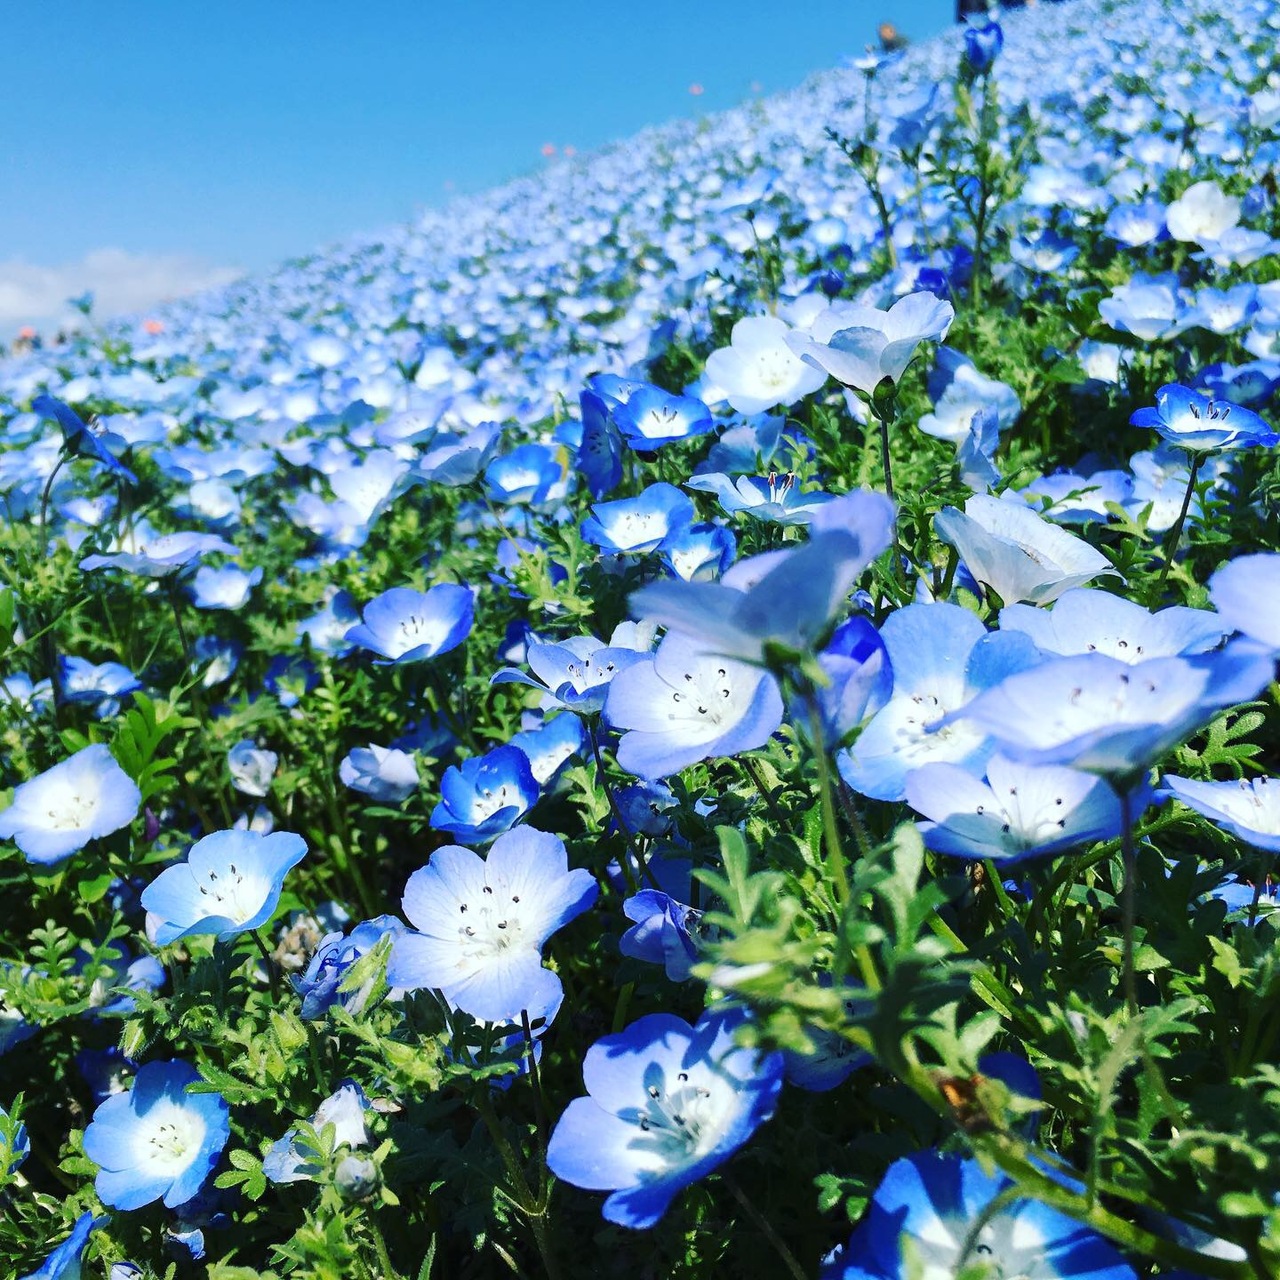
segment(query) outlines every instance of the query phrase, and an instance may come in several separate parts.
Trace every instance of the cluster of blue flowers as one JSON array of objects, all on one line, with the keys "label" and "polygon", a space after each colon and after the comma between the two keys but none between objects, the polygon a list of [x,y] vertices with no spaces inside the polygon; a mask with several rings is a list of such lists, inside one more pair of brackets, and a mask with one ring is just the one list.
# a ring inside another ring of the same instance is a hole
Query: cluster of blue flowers
[{"label": "cluster of blue flowers", "polygon": [[[547,1221],[601,1191],[607,1223],[656,1232],[687,1193],[690,1225],[718,1212],[687,1190],[712,1174],[793,1275],[1134,1278],[1151,1260],[1235,1276],[1280,1255],[1279,1155],[1232,1154],[1258,1181],[1194,1215],[1228,1239],[1153,1214],[1154,1195],[1127,1191],[1143,1153],[1059,1137],[1111,1111],[1128,1059],[1062,1069],[1016,1015],[1045,972],[1033,946],[1079,907],[1069,948],[1106,956],[1089,993],[1144,1072],[1141,1119],[1176,1136],[1185,1122],[1169,1090],[1200,1069],[1189,1044],[1165,1077],[1142,1018],[1167,999],[1174,1031],[1228,1019],[1186,981],[1144,982],[1170,961],[1134,937],[1161,919],[1135,898],[1143,858],[1182,884],[1222,988],[1256,1000],[1230,1068],[1275,1119],[1274,855],[1280,850],[1280,786],[1266,762],[1280,643],[1274,396],[1280,385],[1280,75],[1267,60],[1280,23],[1275,2],[1075,0],[859,63],[699,129],[675,124],[391,232],[0,364],[0,492],[15,569],[0,600],[5,876],[26,924],[0,937],[0,1056],[31,1065],[59,1022],[82,1028],[86,1106],[58,1112],[69,1159],[23,1176],[38,1126],[6,1072],[0,1110],[0,1197],[48,1205],[44,1179],[72,1180],[74,1223],[34,1276],[73,1278],[100,1231],[116,1280],[138,1272],[118,1241],[199,1260],[222,1225],[243,1223],[264,1266],[271,1205],[316,1204],[360,1274],[394,1267],[380,1221],[420,1182],[433,1186],[412,1208],[445,1250],[491,1229],[437,1221],[445,1158],[403,1136],[412,1125],[459,1137],[455,1106],[484,1122],[502,1202],[492,1221],[527,1229],[548,1273],[558,1265]],[[857,1225],[831,1223],[804,1263],[737,1181],[778,1110],[839,1091],[860,1071],[889,1097],[879,1143],[847,1186]],[[954,944],[971,976],[1003,947],[1017,979],[945,994],[908,1016],[908,922],[935,930],[912,964]],[[927,904],[877,917],[887,848],[921,847],[907,895]],[[1195,824],[1201,854],[1161,861],[1160,825]],[[1054,345],[1008,356],[998,336],[1053,324]],[[1206,1139],[1188,1159],[1208,1178],[1229,1177],[1227,1148]],[[1036,442],[1067,407],[1091,448]],[[1216,34],[1212,65],[1193,56],[1190,24]],[[1062,1113],[1041,1143],[1023,1111]],[[117,1232],[103,1209],[165,1227]],[[999,1034],[1025,1056],[975,1058]],[[528,1126],[497,1113],[532,1097]],[[425,1249],[393,1269],[429,1274]],[[311,1248],[303,1228],[274,1263]]]}]

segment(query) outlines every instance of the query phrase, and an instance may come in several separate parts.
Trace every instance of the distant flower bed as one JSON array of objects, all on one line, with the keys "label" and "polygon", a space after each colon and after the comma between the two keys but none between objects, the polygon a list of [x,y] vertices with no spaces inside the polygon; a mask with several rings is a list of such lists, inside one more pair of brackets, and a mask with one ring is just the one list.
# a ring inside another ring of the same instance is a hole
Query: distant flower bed
[{"label": "distant flower bed", "polygon": [[1280,81],[1276,0],[1075,0],[969,26],[708,121],[654,130],[395,231],[0,363],[0,879],[0,1274],[30,1277],[743,1276],[878,1280],[1280,1275],[1280,754],[1280,430]]}]

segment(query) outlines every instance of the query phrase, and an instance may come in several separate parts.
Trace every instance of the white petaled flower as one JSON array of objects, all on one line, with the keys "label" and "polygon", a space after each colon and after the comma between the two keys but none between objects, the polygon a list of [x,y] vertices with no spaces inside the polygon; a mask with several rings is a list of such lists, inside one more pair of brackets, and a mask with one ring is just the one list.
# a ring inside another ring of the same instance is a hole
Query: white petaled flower
[{"label": "white petaled flower", "polygon": [[1166,775],[1162,779],[1161,794],[1172,796],[1253,847],[1280,853],[1280,782],[1273,778],[1263,777],[1250,780],[1211,782]]},{"label": "white petaled flower", "polygon": [[706,361],[707,375],[723,390],[730,406],[744,415],[759,413],[780,405],[789,405],[819,388],[825,380],[825,373],[803,362],[788,344],[789,327],[777,317],[744,317],[732,329],[731,346],[711,352]]},{"label": "white petaled flower", "polygon": [[46,864],[57,862],[85,846],[90,840],[110,834],[128,825],[137,814],[142,798],[136,783],[119,767],[105,744],[95,744],[80,751],[15,789],[12,805],[0,815],[0,837],[12,839],[31,862]]},{"label": "white petaled flower", "polygon": [[268,794],[278,763],[277,753],[257,747],[251,740],[243,740],[228,750],[227,761],[233,785],[242,794],[257,797],[264,797]]},{"label": "white petaled flower", "polygon": [[1207,241],[1215,241],[1239,222],[1242,204],[1237,198],[1227,196],[1212,179],[1194,184],[1168,206],[1166,223],[1170,236],[1176,240],[1201,244]]}]

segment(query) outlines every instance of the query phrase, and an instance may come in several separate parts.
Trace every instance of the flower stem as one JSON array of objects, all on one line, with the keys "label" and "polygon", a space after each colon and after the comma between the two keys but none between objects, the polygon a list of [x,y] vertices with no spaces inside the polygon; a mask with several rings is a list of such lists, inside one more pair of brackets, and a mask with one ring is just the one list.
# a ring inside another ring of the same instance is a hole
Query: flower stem
[{"label": "flower stem", "polygon": [[835,889],[837,901],[842,908],[847,905],[850,891],[844,855],[836,820],[835,807],[821,717],[816,701],[810,698],[809,703],[810,732],[817,764],[825,846],[827,855],[827,869]]},{"label": "flower stem", "polygon": [[789,1274],[797,1280],[809,1280],[808,1274],[772,1225],[758,1210],[735,1179],[726,1171],[721,1170],[721,1180],[741,1206],[749,1218],[771,1244]]},{"label": "flower stem", "polygon": [[1159,597],[1163,592],[1182,532],[1194,491],[1198,472],[1202,459],[1202,455],[1194,454],[1191,461],[1186,489],[1179,514],[1166,540],[1164,561],[1156,589],[1156,596]]},{"label": "flower stem", "polygon": [[1123,985],[1126,1005],[1130,1018],[1135,1017],[1137,1012],[1136,981],[1134,967],[1134,943],[1136,888],[1136,860],[1131,809],[1132,794],[1126,786],[1120,793],[1121,817],[1122,826],[1121,841],[1124,881],[1122,891],[1123,963]]}]

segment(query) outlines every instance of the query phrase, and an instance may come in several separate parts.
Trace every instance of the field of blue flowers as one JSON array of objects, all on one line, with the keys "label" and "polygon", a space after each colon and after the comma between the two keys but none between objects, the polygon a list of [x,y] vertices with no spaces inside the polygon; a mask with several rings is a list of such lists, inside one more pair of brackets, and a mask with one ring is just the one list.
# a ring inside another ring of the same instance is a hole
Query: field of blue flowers
[{"label": "field of blue flowers", "polygon": [[1280,384],[1280,5],[1272,0],[1078,0],[973,23],[892,58],[869,54],[786,95],[575,158],[397,231],[0,361],[0,887],[0,1275],[57,1278],[820,1277],[824,1280],[1259,1277],[1280,1275],[1280,780],[1280,475],[1275,393]]}]

